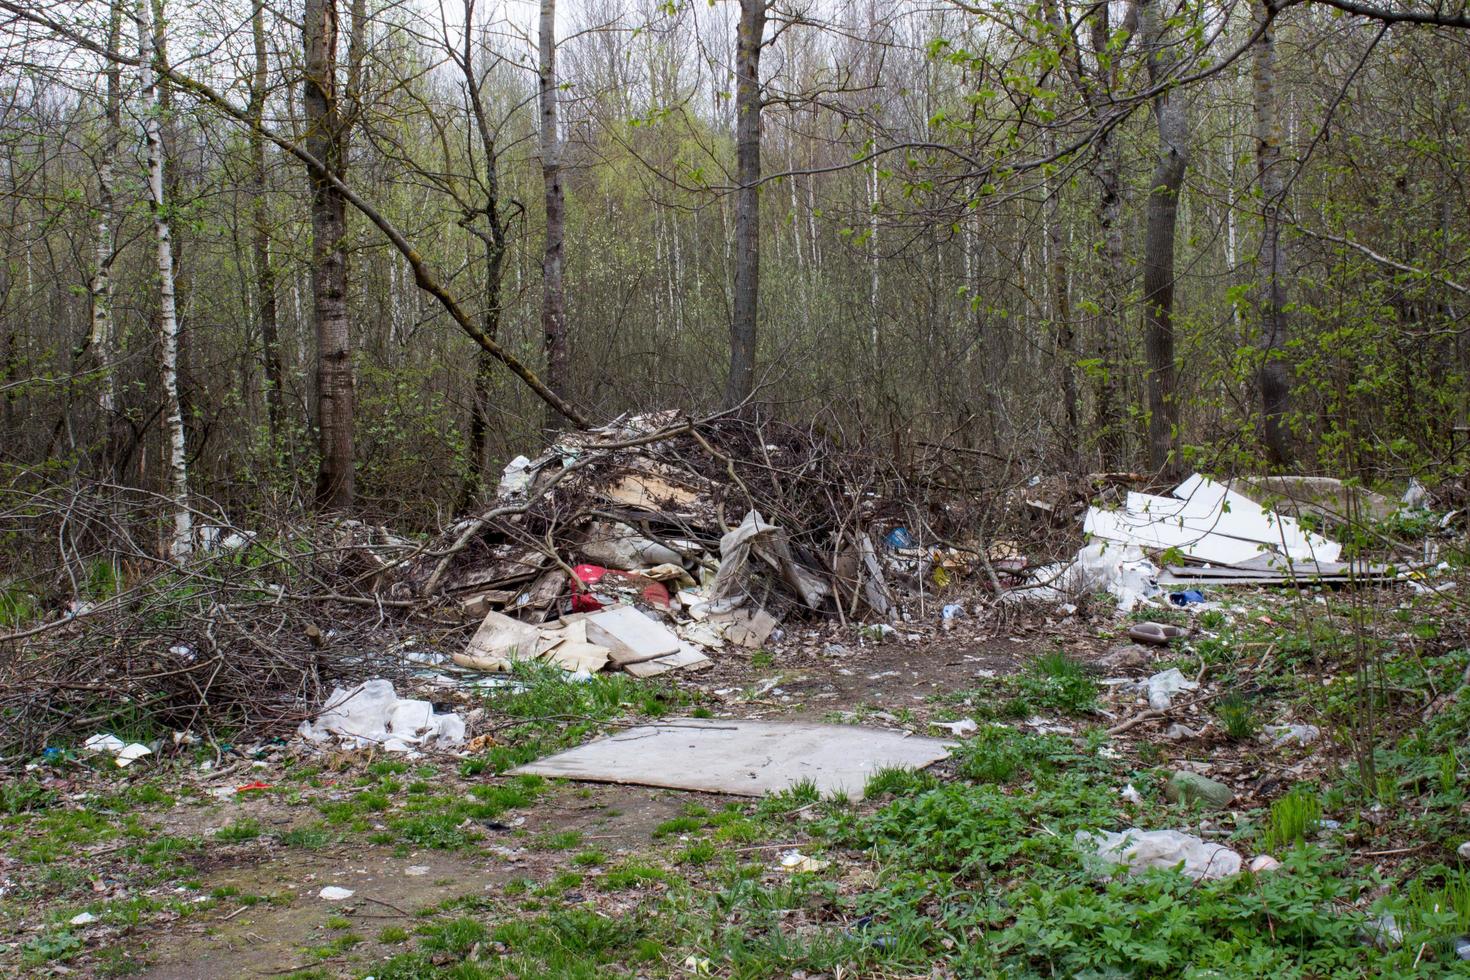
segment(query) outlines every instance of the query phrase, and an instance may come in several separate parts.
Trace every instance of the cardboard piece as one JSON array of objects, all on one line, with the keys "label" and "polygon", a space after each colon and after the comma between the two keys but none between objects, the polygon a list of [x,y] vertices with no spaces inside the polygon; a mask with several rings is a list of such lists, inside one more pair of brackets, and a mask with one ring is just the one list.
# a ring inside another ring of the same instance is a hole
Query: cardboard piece
[{"label": "cardboard piece", "polygon": [[464,656],[475,659],[492,660],[534,660],[540,653],[541,632],[536,626],[522,622],[498,612],[490,611],[486,616],[476,633],[464,651]]},{"label": "cardboard piece", "polygon": [[624,667],[625,672],[637,677],[655,676],[676,669],[699,669],[711,665],[713,661],[707,656],[688,643],[683,643],[679,651],[673,654],[652,660],[629,664]]},{"label": "cardboard piece", "polygon": [[662,624],[630,606],[616,606],[586,617],[586,637],[590,642],[606,647],[613,663],[620,666],[652,660],[675,653],[680,649],[679,637]]}]

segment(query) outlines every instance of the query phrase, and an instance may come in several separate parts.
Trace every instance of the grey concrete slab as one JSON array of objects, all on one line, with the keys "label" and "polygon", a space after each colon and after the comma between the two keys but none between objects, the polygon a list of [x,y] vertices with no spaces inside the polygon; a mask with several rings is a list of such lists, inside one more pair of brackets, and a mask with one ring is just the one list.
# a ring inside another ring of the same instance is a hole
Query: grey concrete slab
[{"label": "grey concrete slab", "polygon": [[720,719],[674,719],[621,732],[516,768],[513,773],[601,782],[622,783],[748,796],[784,790],[810,779],[825,796],[840,792],[855,800],[862,797],[867,780],[878,770],[889,767],[922,768],[947,757],[952,742],[854,726]]}]

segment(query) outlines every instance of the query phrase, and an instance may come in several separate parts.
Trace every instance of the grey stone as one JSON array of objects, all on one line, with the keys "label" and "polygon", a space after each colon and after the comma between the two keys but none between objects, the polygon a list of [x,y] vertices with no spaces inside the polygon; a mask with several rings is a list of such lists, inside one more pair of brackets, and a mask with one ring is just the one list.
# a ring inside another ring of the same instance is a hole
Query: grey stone
[{"label": "grey stone", "polygon": [[1164,795],[1170,801],[1176,803],[1186,803],[1199,802],[1213,808],[1222,808],[1228,805],[1235,795],[1233,790],[1224,784],[1193,772],[1175,771],[1164,788]]}]

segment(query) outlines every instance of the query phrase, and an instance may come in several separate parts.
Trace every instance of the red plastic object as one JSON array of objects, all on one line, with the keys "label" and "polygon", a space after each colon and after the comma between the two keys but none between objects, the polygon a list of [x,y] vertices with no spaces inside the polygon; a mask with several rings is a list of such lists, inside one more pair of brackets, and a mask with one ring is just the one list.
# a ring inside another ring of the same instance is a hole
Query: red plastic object
[{"label": "red plastic object", "polygon": [[571,596],[571,610],[574,612],[591,613],[602,609],[602,603],[594,596],[589,593],[580,592]]},{"label": "red plastic object", "polygon": [[661,583],[654,581],[643,588],[642,595],[644,600],[655,607],[667,609],[671,604],[671,598],[667,587]]},{"label": "red plastic object", "polygon": [[573,571],[576,582],[581,586],[589,586],[596,585],[609,571],[606,567],[584,564],[573,567]]},{"label": "red plastic object", "polygon": [[235,788],[237,793],[241,793],[255,791],[262,791],[274,788],[270,785],[259,781],[255,781]]}]

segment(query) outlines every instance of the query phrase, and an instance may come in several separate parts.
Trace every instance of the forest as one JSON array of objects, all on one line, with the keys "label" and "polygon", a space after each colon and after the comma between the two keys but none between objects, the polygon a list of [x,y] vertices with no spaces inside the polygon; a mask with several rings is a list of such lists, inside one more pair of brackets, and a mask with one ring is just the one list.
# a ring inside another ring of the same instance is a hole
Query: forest
[{"label": "forest", "polygon": [[[0,0],[0,842],[0,970],[32,975],[491,977],[1449,976],[1470,957],[1470,619],[1463,600],[1470,536],[1470,6],[1460,0],[566,0]],[[801,778],[742,788],[716,780],[723,756],[608,776],[577,769],[623,734],[779,724]],[[806,752],[899,733],[934,753],[846,772],[859,751]]]}]

